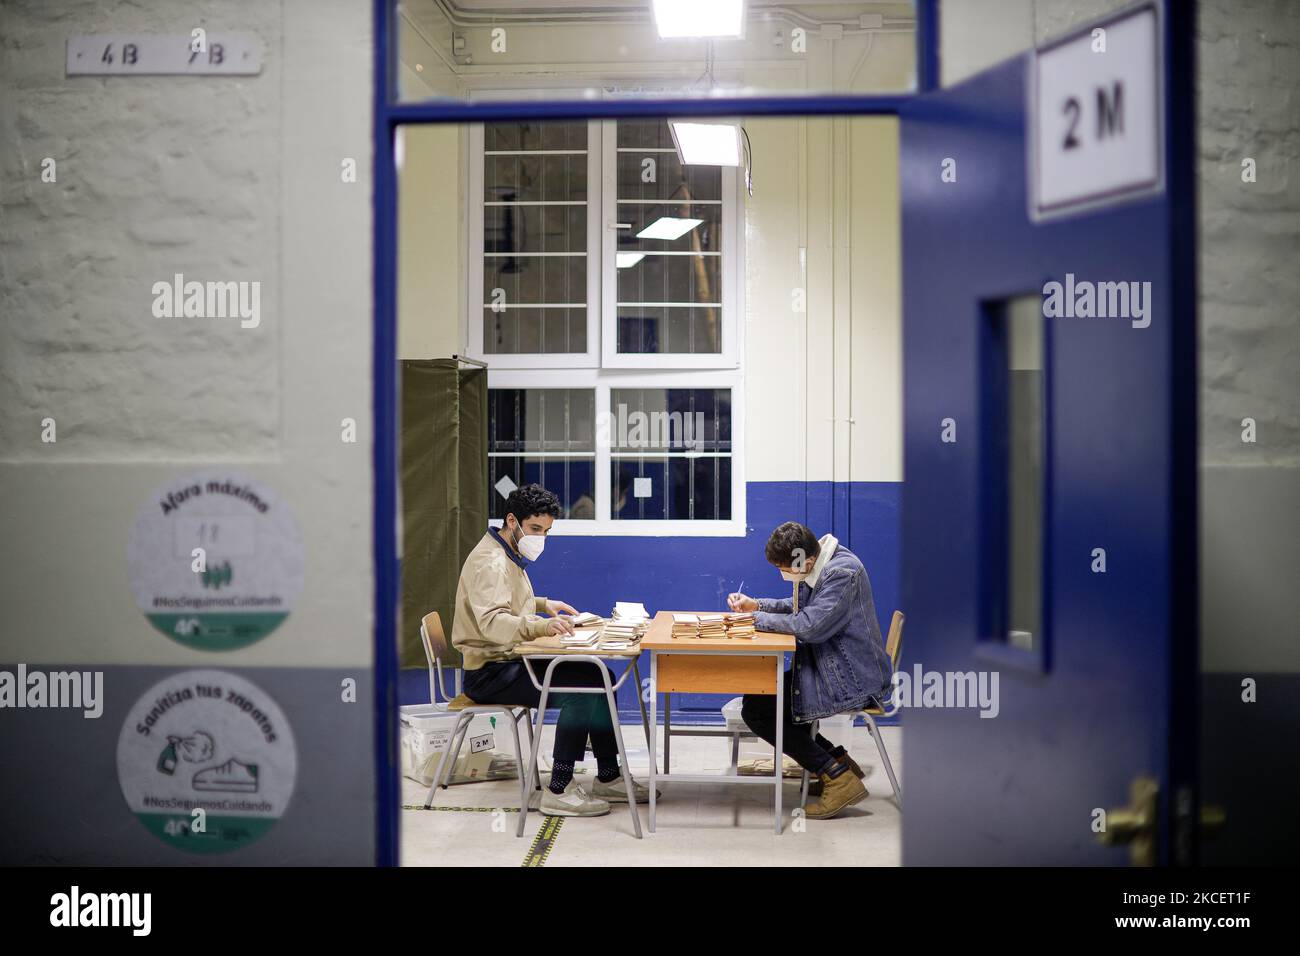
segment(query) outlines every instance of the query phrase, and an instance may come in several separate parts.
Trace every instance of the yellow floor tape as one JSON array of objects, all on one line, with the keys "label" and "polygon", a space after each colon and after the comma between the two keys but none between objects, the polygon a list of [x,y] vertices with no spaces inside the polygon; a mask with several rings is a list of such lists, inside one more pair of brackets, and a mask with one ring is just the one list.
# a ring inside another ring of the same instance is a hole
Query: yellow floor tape
[{"label": "yellow floor tape", "polygon": [[[521,865],[526,868],[544,866],[547,858],[554,846],[563,823],[564,817],[543,816],[543,821]],[[493,813],[498,811],[518,813],[519,807],[475,807],[441,806],[425,807],[421,805],[401,805],[403,810],[459,812],[470,812]]]},{"label": "yellow floor tape", "polygon": [[544,866],[548,856],[554,846],[560,830],[564,821],[564,817],[546,816],[521,866],[526,868]]}]

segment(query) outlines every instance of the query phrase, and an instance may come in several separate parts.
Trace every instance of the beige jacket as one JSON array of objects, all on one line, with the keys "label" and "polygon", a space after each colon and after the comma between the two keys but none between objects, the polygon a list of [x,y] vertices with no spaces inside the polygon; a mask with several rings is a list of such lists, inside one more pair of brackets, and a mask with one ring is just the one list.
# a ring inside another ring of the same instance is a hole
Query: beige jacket
[{"label": "beige jacket", "polygon": [[545,635],[549,621],[539,616],[546,608],[546,598],[535,597],[529,578],[516,554],[489,532],[484,536],[467,557],[460,575],[456,596],[451,643],[463,656],[465,670],[477,670],[487,662],[517,659],[514,648],[519,644]]}]

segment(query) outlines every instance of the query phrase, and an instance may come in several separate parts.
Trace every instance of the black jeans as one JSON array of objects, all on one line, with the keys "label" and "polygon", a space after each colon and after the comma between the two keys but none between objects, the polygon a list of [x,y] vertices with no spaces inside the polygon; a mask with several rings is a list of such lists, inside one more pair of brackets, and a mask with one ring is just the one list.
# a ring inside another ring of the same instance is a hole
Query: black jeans
[{"label": "black jeans", "polygon": [[[786,671],[784,678],[783,748],[785,753],[814,775],[825,772],[831,768],[835,760],[831,753],[836,745],[819,734],[813,736],[811,723],[795,724],[792,714],[792,671]],[[758,737],[775,746],[776,714],[776,695],[759,695],[745,694],[742,700],[742,720]]]},{"label": "black jeans", "polygon": [[[556,727],[553,756],[556,761],[573,763],[583,760],[588,736],[598,763],[618,763],[617,745],[605,695],[552,693],[548,697],[548,707],[558,707],[560,712]],[[474,703],[537,707],[540,703],[540,692],[530,678],[522,661],[488,662],[476,670],[466,670],[464,674],[464,692]],[[559,687],[603,687],[603,679],[597,665],[587,662],[562,662],[553,670],[552,685]],[[532,671],[541,680],[548,662],[535,660]]]}]

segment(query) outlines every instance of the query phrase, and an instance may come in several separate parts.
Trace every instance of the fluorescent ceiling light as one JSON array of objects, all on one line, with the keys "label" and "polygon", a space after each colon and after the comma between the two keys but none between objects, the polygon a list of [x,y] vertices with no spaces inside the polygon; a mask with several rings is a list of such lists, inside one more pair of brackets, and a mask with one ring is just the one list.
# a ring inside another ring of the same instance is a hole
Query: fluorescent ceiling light
[{"label": "fluorescent ceiling light", "polygon": [[616,267],[620,269],[630,267],[635,265],[644,258],[645,254],[640,252],[616,252]]},{"label": "fluorescent ceiling light", "polygon": [[688,165],[740,166],[742,161],[741,134],[739,123],[714,123],[690,121],[670,121],[669,125],[682,163]]},{"label": "fluorescent ceiling light", "polygon": [[653,10],[659,35],[662,38],[699,37],[739,37],[742,32],[744,0],[653,0]]},{"label": "fluorescent ceiling light", "polygon": [[661,217],[637,234],[637,238],[644,239],[667,240],[676,240],[703,223],[702,219]]}]

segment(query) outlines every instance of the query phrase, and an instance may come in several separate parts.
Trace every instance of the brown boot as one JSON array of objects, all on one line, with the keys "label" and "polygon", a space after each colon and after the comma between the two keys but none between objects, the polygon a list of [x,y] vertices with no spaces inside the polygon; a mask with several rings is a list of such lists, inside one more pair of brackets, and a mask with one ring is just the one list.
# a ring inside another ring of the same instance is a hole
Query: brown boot
[{"label": "brown boot", "polygon": [[[836,758],[836,762],[840,764],[847,763],[849,770],[859,779],[865,779],[865,773],[852,757],[847,752],[840,757]],[[810,781],[808,791],[809,796],[820,796],[822,792],[823,784],[819,776]]]},{"label": "brown boot", "polygon": [[860,802],[868,796],[868,791],[861,781],[851,771],[845,771],[833,779],[826,774],[821,774],[822,794],[816,802],[809,804],[805,810],[805,816],[810,819],[828,819],[837,815],[844,809]]}]

